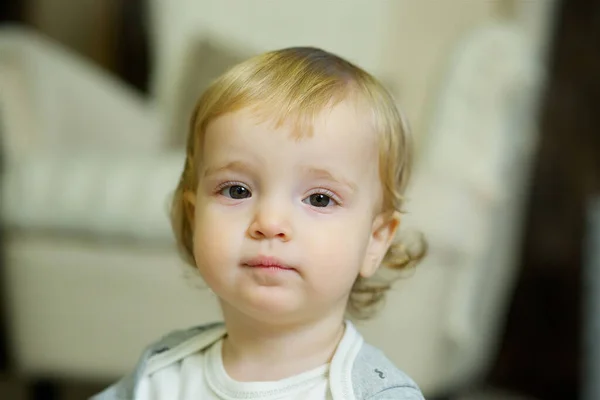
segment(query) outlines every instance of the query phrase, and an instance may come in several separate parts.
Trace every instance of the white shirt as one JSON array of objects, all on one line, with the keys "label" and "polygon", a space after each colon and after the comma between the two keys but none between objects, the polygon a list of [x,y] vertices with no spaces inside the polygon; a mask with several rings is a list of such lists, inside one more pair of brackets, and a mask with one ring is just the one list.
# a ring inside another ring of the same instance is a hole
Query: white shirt
[{"label": "white shirt", "polygon": [[171,333],[147,348],[136,367],[136,371],[92,398],[98,400],[112,400],[121,399],[148,400],[225,399],[229,398],[258,399],[311,399],[354,400],[367,398],[388,399],[424,399],[416,384],[378,350],[365,344],[363,338],[350,321],[346,321],[346,329],[330,363],[310,371],[275,382],[237,382],[226,374],[221,357],[221,341],[227,334],[224,324],[209,324]]},{"label": "white shirt", "polygon": [[[140,400],[181,400],[202,399],[237,400],[242,399],[265,400],[328,400],[332,399],[329,383],[329,363],[312,370],[287,378],[278,381],[260,382],[240,382],[233,379],[228,375],[223,365],[222,356],[222,338],[203,351],[196,352],[180,360],[143,377],[140,383],[136,398]],[[347,325],[342,342],[354,341],[360,337],[356,331]],[[334,357],[346,358],[341,353],[350,351],[350,346],[338,346]]]}]

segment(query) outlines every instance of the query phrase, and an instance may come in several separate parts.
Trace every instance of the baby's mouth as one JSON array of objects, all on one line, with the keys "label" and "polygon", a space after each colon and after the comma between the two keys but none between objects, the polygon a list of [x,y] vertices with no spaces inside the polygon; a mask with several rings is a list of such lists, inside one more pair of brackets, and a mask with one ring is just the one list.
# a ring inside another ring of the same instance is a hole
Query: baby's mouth
[{"label": "baby's mouth", "polygon": [[248,259],[243,261],[242,265],[246,267],[273,270],[280,270],[284,271],[286,270],[293,271],[296,269],[288,265],[275,257],[269,256],[261,256],[263,255]]}]

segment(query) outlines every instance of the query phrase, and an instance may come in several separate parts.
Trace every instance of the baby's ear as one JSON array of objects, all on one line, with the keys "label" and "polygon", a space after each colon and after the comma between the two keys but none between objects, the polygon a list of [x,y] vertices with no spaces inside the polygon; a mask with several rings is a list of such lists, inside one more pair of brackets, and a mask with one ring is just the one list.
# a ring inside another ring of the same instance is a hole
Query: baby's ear
[{"label": "baby's ear", "polygon": [[369,244],[367,249],[367,253],[362,267],[359,273],[362,278],[370,278],[377,270],[381,264],[395,236],[400,223],[400,213],[396,211],[392,212],[384,212],[378,215],[373,222],[371,235]]},{"label": "baby's ear", "polygon": [[194,226],[195,210],[196,200],[196,196],[195,192],[187,190],[183,192],[182,199],[182,205],[184,213],[188,221],[192,227]]}]

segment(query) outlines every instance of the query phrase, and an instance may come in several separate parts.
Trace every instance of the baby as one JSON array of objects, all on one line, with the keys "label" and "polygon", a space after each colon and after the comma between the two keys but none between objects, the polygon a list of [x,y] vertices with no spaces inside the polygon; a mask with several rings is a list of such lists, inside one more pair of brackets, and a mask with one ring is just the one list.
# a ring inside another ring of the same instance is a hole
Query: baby
[{"label": "baby", "polygon": [[412,151],[406,127],[388,92],[371,75],[340,57],[316,48],[290,48],[258,55],[234,67],[215,81],[199,99],[191,120],[185,164],[172,204],[172,224],[183,254],[217,296],[222,310],[224,322],[172,333],[147,349],[134,372],[98,395],[94,399],[182,399],[424,399],[416,384],[392,364],[380,351],[365,343],[351,322],[345,319],[346,311],[361,318],[372,313],[390,285],[371,279],[381,265],[399,270],[417,261],[395,238],[400,219],[403,192],[409,178]]}]

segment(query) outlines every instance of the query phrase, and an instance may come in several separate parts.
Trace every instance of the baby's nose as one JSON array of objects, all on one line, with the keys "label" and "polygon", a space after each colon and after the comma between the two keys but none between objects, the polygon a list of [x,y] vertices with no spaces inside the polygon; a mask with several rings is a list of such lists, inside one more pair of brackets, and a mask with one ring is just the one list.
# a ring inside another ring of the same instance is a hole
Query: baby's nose
[{"label": "baby's nose", "polygon": [[289,241],[292,236],[292,232],[289,213],[285,209],[285,207],[274,207],[273,204],[265,204],[261,207],[259,207],[249,228],[249,235],[255,239],[278,239],[284,241]]}]

